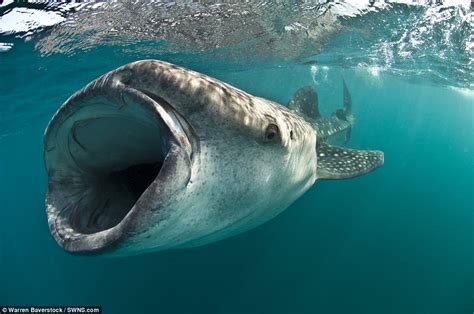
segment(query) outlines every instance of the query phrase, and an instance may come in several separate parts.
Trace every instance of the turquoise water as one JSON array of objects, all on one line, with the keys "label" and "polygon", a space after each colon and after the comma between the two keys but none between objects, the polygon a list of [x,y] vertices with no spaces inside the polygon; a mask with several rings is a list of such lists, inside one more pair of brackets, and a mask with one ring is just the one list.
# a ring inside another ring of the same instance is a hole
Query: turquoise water
[{"label": "turquoise water", "polygon": [[[101,305],[104,313],[255,313],[468,314],[474,312],[474,110],[474,93],[468,77],[443,76],[442,84],[407,71],[400,75],[376,70],[386,64],[363,67],[337,62],[302,63],[293,60],[242,62],[211,57],[205,53],[175,52],[146,49],[134,53],[137,46],[150,47],[150,42],[118,45],[97,45],[73,53],[39,54],[35,42],[4,35],[2,41],[13,43],[13,48],[0,55],[0,304],[23,305]],[[384,150],[385,165],[371,174],[351,180],[319,182],[282,214],[260,227],[229,239],[194,249],[173,250],[122,258],[108,258],[69,255],[58,246],[49,233],[44,208],[44,198],[47,180],[42,157],[42,138],[44,130],[53,113],[71,94],[98,76],[128,62],[149,58],[169,61],[215,77],[253,94],[286,104],[299,87],[309,84],[317,86],[322,114],[328,114],[342,105],[342,76],[346,81],[352,94],[355,124],[350,147]]]}]

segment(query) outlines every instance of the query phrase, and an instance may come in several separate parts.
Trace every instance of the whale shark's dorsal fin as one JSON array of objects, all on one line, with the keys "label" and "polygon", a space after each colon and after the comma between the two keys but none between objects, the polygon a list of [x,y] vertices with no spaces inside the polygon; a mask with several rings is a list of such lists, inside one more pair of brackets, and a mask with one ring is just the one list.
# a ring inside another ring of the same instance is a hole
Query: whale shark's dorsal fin
[{"label": "whale shark's dorsal fin", "polygon": [[333,146],[323,142],[320,142],[317,146],[317,179],[343,179],[350,178],[362,175],[372,171],[384,163],[384,157],[383,152],[379,151],[360,150],[356,150]]},{"label": "whale shark's dorsal fin", "polygon": [[301,88],[297,90],[288,104],[288,107],[297,113],[306,117],[312,120],[320,119],[321,117],[319,110],[318,97],[316,92],[314,88],[308,85]]}]

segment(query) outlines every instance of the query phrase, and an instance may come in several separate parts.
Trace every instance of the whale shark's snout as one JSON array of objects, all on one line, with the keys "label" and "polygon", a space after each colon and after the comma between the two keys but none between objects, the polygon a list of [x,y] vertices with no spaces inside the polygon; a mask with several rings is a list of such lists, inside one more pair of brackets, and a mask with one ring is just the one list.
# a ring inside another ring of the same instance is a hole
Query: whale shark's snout
[{"label": "whale shark's snout", "polygon": [[149,214],[149,210],[159,208],[160,197],[186,184],[189,179],[193,137],[192,131],[184,118],[162,99],[125,86],[120,81],[121,77],[104,76],[71,97],[55,115],[49,125],[45,134],[44,147],[44,155],[49,178],[46,203],[50,228],[55,239],[67,250],[73,252],[93,252],[113,247],[115,243],[129,233],[138,230],[136,226]]},{"label": "whale shark's snout", "polygon": [[146,60],[129,64],[108,73],[89,84],[69,98],[51,119],[44,136],[44,156],[48,177],[46,208],[50,231],[62,248],[73,253],[105,253],[125,255],[170,248],[192,247],[212,242],[250,229],[270,219],[282,211],[314,184],[316,179],[338,179],[354,177],[370,172],[383,164],[383,153],[376,151],[351,150],[328,145],[325,140],[337,133],[350,132],[352,125],[349,93],[345,97],[345,109],[328,118],[319,117],[319,110],[309,110],[318,97],[307,97],[312,91],[307,88],[297,94],[289,109],[267,100],[253,96],[215,79],[160,61]]}]

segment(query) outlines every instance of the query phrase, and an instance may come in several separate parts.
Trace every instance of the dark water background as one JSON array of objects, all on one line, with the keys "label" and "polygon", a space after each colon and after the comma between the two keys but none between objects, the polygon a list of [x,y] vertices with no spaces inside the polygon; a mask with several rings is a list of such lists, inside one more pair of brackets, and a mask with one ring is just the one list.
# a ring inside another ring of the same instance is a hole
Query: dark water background
[{"label": "dark water background", "polygon": [[213,76],[251,93],[285,104],[299,87],[314,83],[318,91],[322,113],[327,115],[342,104],[342,76],[346,81],[352,94],[356,125],[352,134],[351,147],[384,150],[386,164],[374,173],[352,180],[319,182],[281,215],[256,229],[232,238],[199,248],[167,251],[124,258],[109,258],[74,256],[63,252],[49,234],[44,207],[46,177],[42,157],[42,136],[49,119],[61,103],[76,90],[103,73],[138,58],[113,47],[98,47],[71,55],[40,56],[34,49],[34,43],[10,38],[15,48],[0,54],[0,304],[21,305],[101,305],[104,313],[247,313],[402,314],[470,314],[474,312],[474,102],[473,91],[430,82],[414,76],[409,80],[356,67],[326,66],[289,62],[237,65],[193,55],[142,53],[140,58],[155,58],[173,62]]}]

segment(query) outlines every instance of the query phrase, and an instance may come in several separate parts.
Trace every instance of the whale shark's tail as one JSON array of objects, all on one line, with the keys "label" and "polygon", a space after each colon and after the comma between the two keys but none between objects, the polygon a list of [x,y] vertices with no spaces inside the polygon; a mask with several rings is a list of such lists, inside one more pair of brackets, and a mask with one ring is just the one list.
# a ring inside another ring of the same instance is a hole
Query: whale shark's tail
[{"label": "whale shark's tail", "polygon": [[343,108],[336,110],[330,117],[322,117],[319,110],[318,96],[314,88],[308,85],[301,88],[295,93],[288,105],[288,107],[297,113],[305,117],[313,126],[316,130],[318,137],[325,141],[329,138],[341,133],[345,134],[344,144],[350,140],[352,128],[354,121],[352,113],[352,99],[345,80],[343,78]]},{"label": "whale shark's tail", "polygon": [[342,79],[343,85],[343,109],[340,109],[335,112],[336,115],[339,119],[350,122],[350,126],[345,130],[345,139],[344,143],[346,143],[350,140],[354,119],[352,115],[352,100],[351,96],[344,79]]}]

